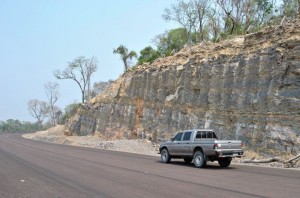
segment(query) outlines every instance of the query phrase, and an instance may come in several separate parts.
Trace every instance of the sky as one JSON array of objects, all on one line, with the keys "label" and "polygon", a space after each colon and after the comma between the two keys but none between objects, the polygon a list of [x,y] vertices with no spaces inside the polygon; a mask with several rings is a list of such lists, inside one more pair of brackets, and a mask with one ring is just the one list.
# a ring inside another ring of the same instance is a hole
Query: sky
[{"label": "sky", "polygon": [[44,85],[49,82],[58,82],[60,95],[57,105],[62,109],[69,104],[82,101],[79,86],[73,80],[57,80],[52,73],[57,70],[64,70],[69,63],[79,56],[84,56],[88,58],[96,57],[99,63],[98,70],[92,77],[92,83],[101,81],[116,80],[125,70],[119,56],[113,53],[113,49],[123,44],[129,49],[137,52],[150,45],[154,46],[152,40],[155,36],[173,28],[180,27],[176,24],[164,21],[161,16],[165,9],[176,3],[176,0],[0,0],[0,116],[0,120],[4,121],[8,119],[18,119],[22,121],[34,121],[27,108],[27,102],[32,99],[47,101]]}]

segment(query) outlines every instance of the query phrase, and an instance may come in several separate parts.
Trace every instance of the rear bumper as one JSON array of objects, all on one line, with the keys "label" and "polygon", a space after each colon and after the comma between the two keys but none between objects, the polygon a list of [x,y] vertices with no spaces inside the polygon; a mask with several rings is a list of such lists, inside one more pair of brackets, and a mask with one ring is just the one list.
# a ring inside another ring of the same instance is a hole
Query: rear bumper
[{"label": "rear bumper", "polygon": [[240,158],[242,157],[244,152],[242,151],[244,150],[225,150],[227,151],[221,150],[216,150],[215,153],[218,158],[222,158],[229,157],[236,158],[234,157]]}]

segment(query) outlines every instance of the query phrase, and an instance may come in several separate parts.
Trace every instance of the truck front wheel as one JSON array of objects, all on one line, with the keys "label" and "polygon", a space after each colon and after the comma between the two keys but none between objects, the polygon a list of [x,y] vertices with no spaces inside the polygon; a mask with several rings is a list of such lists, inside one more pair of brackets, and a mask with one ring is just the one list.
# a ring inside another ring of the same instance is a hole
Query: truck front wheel
[{"label": "truck front wheel", "polygon": [[219,165],[222,167],[228,167],[230,164],[232,160],[232,158],[230,157],[226,158],[223,158],[218,160]]},{"label": "truck front wheel", "polygon": [[201,168],[206,166],[206,157],[205,159],[204,155],[202,151],[196,151],[194,154],[194,164],[197,168]]},{"label": "truck front wheel", "polygon": [[165,147],[163,150],[162,148],[161,155],[161,161],[164,163],[169,163],[171,160],[171,158],[167,149]]}]

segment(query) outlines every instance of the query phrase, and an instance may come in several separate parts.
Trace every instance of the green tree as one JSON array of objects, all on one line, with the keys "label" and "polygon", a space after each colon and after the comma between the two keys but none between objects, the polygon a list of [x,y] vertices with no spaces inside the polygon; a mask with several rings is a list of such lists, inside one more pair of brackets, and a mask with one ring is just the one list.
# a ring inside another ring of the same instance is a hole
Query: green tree
[{"label": "green tree", "polygon": [[90,91],[91,93],[90,85],[91,77],[93,73],[97,71],[98,66],[98,62],[96,58],[95,57],[89,58],[85,58],[84,56],[80,56],[69,63],[67,67],[64,71],[60,71],[58,70],[54,72],[54,76],[58,79],[70,79],[76,82],[80,89],[82,97],[82,103],[84,103],[86,99],[89,100],[90,98]]},{"label": "green tree", "polygon": [[39,130],[43,130],[44,128],[40,125],[37,123],[33,123],[26,121],[26,122],[24,121],[20,122],[22,121],[11,119],[9,119],[5,121],[0,121],[0,133],[20,133],[35,132]]},{"label": "green tree", "polygon": [[145,62],[147,62],[151,63],[156,59],[160,57],[160,53],[154,49],[150,46],[149,46],[147,47],[146,47],[142,50],[140,51],[140,55],[138,59],[138,63],[137,64],[139,65]]},{"label": "green tree", "polygon": [[191,36],[193,30],[195,30],[198,22],[198,18],[197,11],[195,7],[195,4],[191,1],[186,2],[182,0],[178,0],[177,4],[172,4],[170,8],[166,8],[162,17],[165,21],[174,21],[178,23],[185,29],[184,33],[186,34],[187,42],[185,43],[191,44],[192,37]]},{"label": "green tree", "polygon": [[68,105],[67,105],[64,110],[65,112],[62,117],[61,120],[61,121],[64,125],[71,117],[75,115],[78,109],[81,105],[78,103],[73,103]]},{"label": "green tree", "polygon": [[283,0],[283,5],[282,3],[281,9],[282,15],[286,16],[286,17],[294,19],[297,18],[298,13],[300,10],[300,6],[299,4],[300,0]]},{"label": "green tree", "polygon": [[135,51],[131,51],[129,52],[126,46],[122,45],[119,46],[119,47],[113,50],[114,55],[115,54],[119,54],[121,58],[121,59],[123,62],[125,68],[125,72],[126,70],[127,72],[130,65],[130,61],[134,58],[137,58],[137,53]]},{"label": "green tree", "polygon": [[[161,55],[166,56],[172,55],[174,53],[179,51],[180,50],[187,44],[188,40],[187,34],[185,28],[176,28],[159,35],[154,38],[154,43],[156,44],[157,50]],[[192,43],[196,43],[196,33],[192,34]]]}]

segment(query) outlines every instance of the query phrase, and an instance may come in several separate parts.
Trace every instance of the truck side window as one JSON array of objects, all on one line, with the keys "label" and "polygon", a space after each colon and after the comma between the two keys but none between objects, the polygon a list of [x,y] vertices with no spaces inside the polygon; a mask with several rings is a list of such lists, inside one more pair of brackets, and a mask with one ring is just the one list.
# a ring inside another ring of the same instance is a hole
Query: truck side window
[{"label": "truck side window", "polygon": [[212,139],[213,137],[213,133],[211,131],[207,131],[207,137],[208,139]]},{"label": "truck side window", "polygon": [[206,131],[201,131],[201,137],[202,139],[206,139]]},{"label": "truck side window", "polygon": [[174,137],[174,141],[181,141],[183,133],[179,133]]},{"label": "truck side window", "polygon": [[185,132],[183,137],[183,141],[189,141],[191,136],[192,132]]},{"label": "truck side window", "polygon": [[199,130],[196,135],[196,139],[201,139],[201,132]]}]

